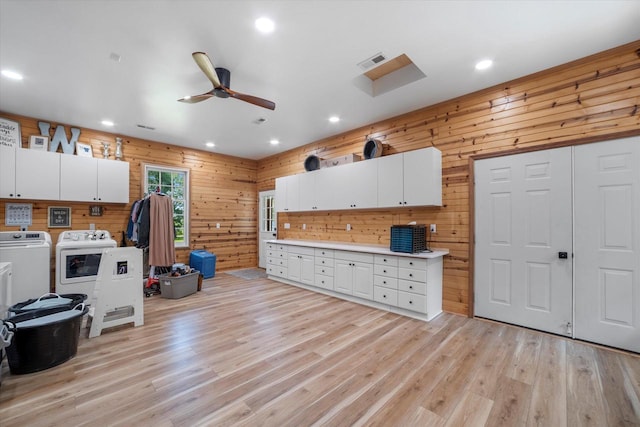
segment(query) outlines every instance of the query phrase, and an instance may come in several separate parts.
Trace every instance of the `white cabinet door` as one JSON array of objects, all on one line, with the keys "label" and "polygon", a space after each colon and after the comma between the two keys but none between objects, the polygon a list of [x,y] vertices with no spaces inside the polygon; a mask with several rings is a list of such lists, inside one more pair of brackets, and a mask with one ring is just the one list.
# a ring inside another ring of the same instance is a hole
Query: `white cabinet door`
[{"label": "white cabinet door", "polygon": [[103,159],[97,159],[97,200],[104,202],[119,203],[129,203],[129,163],[124,161],[118,161]]},{"label": "white cabinet door", "polygon": [[373,208],[377,207],[377,186],[378,182],[377,175],[377,163],[369,161],[362,161],[343,166],[347,170],[349,177],[347,181],[351,198],[350,209],[360,209]]},{"label": "white cabinet door", "polygon": [[373,299],[373,265],[355,262],[352,268],[353,270],[353,295],[363,298],[371,300]]},{"label": "white cabinet door", "polygon": [[404,189],[403,166],[403,155],[392,155],[378,158],[374,160],[377,166],[378,194],[378,207],[395,207],[402,206],[404,202]]},{"label": "white cabinet door", "polygon": [[316,183],[317,171],[313,171],[298,175],[298,186],[299,202],[298,207],[300,211],[309,211],[318,209],[316,197],[317,192],[316,187]]},{"label": "white cabinet door", "polygon": [[441,152],[433,147],[427,148],[403,153],[404,200],[403,205],[410,206],[442,206],[442,179]]},{"label": "white cabinet door", "polygon": [[351,261],[335,259],[334,278],[334,287],[335,291],[351,295],[353,291],[353,276],[352,263]]},{"label": "white cabinet door", "polygon": [[314,285],[315,280],[315,268],[314,257],[307,255],[303,255],[300,260],[300,282],[309,285]]},{"label": "white cabinet door", "polygon": [[640,136],[616,141],[588,144],[575,147],[575,251],[575,337],[640,353]]},{"label": "white cabinet door", "polygon": [[62,155],[60,161],[60,199],[66,201],[95,201],[97,196],[96,194],[97,182],[97,158],[88,158],[72,155]]},{"label": "white cabinet door", "polygon": [[278,212],[287,211],[293,212],[298,210],[299,202],[299,192],[298,175],[292,175],[290,176],[282,177],[276,179],[276,209]]},{"label": "white cabinet door", "polygon": [[288,275],[288,279],[299,282],[301,281],[301,256],[295,253],[289,253],[287,261]]},{"label": "white cabinet door", "polygon": [[17,198],[15,185],[16,173],[16,166],[15,161],[17,148],[11,148],[0,145],[0,198]]},{"label": "white cabinet door", "polygon": [[60,194],[60,158],[61,154],[44,151],[28,149],[16,149],[16,194],[23,199],[54,200],[59,200]]}]

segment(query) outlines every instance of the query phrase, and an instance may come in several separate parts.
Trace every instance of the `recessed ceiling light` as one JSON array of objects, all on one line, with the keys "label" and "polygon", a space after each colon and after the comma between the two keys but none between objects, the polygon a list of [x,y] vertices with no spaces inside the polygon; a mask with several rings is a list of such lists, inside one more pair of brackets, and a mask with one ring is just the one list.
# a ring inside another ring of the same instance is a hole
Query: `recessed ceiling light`
[{"label": "recessed ceiling light", "polygon": [[271,145],[277,145],[279,144],[279,140],[275,139],[271,139],[270,142]]},{"label": "recessed ceiling light", "polygon": [[211,142],[206,142],[205,146],[206,144],[206,146],[211,148],[214,147],[215,147],[215,143]]},{"label": "recessed ceiling light", "polygon": [[257,30],[263,33],[267,34],[273,32],[275,28],[275,26],[274,22],[270,19],[266,17],[260,17],[262,18],[258,18],[255,22],[255,26]]},{"label": "recessed ceiling light", "polygon": [[340,118],[337,116],[331,116],[329,119],[330,122],[332,123],[336,123],[340,121]]},{"label": "recessed ceiling light", "polygon": [[109,120],[102,120],[102,125],[111,127],[114,126],[114,122]]},{"label": "recessed ceiling light", "polygon": [[491,67],[493,63],[493,61],[489,59],[484,60],[480,61],[475,65],[476,70],[483,70],[487,69]]},{"label": "recessed ceiling light", "polygon": [[2,70],[1,73],[4,76],[11,79],[16,80],[22,80],[23,78],[24,77],[20,74],[16,72],[9,70]]}]

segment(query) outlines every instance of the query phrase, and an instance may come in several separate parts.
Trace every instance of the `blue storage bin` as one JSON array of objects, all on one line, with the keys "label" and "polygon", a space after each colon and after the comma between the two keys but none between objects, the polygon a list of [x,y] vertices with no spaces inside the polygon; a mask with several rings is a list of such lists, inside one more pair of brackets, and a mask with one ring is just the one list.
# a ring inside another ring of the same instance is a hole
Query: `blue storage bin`
[{"label": "blue storage bin", "polygon": [[195,250],[190,253],[189,265],[193,268],[200,271],[204,279],[213,278],[215,274],[216,255],[210,253],[205,250]]}]

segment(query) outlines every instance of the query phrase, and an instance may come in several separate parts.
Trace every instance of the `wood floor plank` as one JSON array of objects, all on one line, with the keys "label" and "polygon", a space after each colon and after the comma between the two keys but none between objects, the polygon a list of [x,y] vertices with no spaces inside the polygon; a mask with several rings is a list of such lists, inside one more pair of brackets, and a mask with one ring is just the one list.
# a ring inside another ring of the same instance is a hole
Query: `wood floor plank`
[{"label": "wood floor plank", "polygon": [[106,330],[100,337],[88,339],[83,328],[76,357],[59,366],[29,375],[11,375],[6,361],[1,364],[3,382],[0,386],[0,426],[5,427],[87,425],[176,427],[181,426],[441,426],[476,425],[499,426],[587,426],[640,425],[640,355],[616,351],[508,325],[445,313],[427,323],[265,279],[248,280],[222,273],[204,281],[202,291],[176,301],[155,296],[144,300],[145,325],[135,328],[129,325]]}]

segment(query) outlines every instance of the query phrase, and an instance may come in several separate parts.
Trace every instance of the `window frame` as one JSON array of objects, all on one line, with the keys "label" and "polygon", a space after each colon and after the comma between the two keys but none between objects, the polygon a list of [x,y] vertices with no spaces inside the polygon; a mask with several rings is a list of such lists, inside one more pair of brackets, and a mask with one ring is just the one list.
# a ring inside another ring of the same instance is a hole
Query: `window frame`
[{"label": "window frame", "polygon": [[[179,242],[174,239],[174,248],[189,248],[190,234],[189,230],[190,228],[190,206],[189,202],[190,196],[190,169],[172,166],[143,163],[142,166],[142,188],[143,198],[148,192],[147,190],[149,185],[148,180],[148,174],[150,171],[154,171],[170,173],[179,173],[184,174],[184,220],[183,224],[184,230],[183,241]],[[175,201],[172,197],[172,202],[175,203]]]}]

